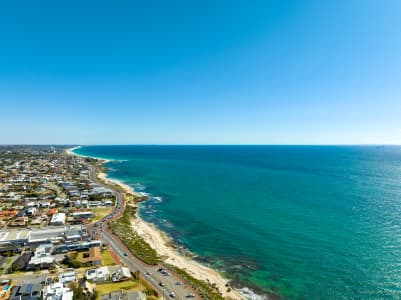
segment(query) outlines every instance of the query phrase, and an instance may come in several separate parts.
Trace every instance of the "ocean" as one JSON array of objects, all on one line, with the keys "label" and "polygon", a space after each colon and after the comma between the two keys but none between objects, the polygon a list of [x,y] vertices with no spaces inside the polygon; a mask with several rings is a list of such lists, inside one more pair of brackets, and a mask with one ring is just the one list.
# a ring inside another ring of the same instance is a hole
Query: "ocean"
[{"label": "ocean", "polygon": [[401,147],[352,146],[87,146],[74,150],[77,154],[114,160],[106,164],[109,177],[121,180],[138,190],[149,194],[149,200],[140,207],[140,216],[169,234],[180,245],[197,255],[197,259],[221,271],[239,288],[247,287],[260,294],[275,294],[284,299],[399,299],[401,295]]}]

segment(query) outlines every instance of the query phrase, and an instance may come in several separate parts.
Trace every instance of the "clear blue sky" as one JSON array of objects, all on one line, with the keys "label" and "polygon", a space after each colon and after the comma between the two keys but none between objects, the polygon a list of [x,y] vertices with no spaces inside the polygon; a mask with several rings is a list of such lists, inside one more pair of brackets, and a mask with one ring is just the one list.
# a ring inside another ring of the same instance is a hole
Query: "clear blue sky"
[{"label": "clear blue sky", "polygon": [[274,1],[205,1],[101,1],[64,0],[56,1],[0,1],[0,143],[153,144],[320,144],[401,143],[401,0]]}]

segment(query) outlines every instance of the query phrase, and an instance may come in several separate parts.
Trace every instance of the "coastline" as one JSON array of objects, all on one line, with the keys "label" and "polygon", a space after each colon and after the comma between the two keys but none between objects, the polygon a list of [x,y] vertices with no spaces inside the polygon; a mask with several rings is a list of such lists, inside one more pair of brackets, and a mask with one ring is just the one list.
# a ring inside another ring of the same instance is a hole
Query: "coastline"
[{"label": "coastline", "polygon": [[136,194],[132,187],[118,180],[110,178],[108,178],[106,173],[102,172],[101,172],[97,174],[97,178],[98,178],[107,183],[115,184],[119,186],[123,189],[124,193],[132,194]]},{"label": "coastline", "polygon": [[99,157],[95,157],[83,155],[72,152],[77,149],[82,148],[82,146],[75,146],[77,147],[70,148],[65,150],[65,152],[69,155],[71,155],[81,157],[86,157],[98,160],[102,162],[102,163],[106,163],[111,161],[111,160]]},{"label": "coastline", "polygon": [[66,153],[70,155],[81,156],[79,155],[74,153],[73,151],[82,147],[83,146],[75,146],[77,147],[70,148],[66,150]]},{"label": "coastline", "polygon": [[139,217],[138,212],[136,214],[136,218],[131,221],[131,226],[150,246],[156,250],[159,256],[163,257],[165,262],[183,270],[195,278],[206,282],[217,287],[217,288],[225,298],[236,299],[245,299],[236,289],[231,288],[230,292],[227,292],[227,288],[226,284],[229,284],[229,280],[224,278],[216,271],[199,263],[192,259],[181,254],[174,248],[168,245],[171,240],[165,233],[161,231],[154,225],[145,221]]},{"label": "coastline", "polygon": [[[159,256],[163,258],[165,262],[185,271],[190,275],[197,279],[208,283],[214,286],[219,290],[223,297],[236,300],[246,299],[239,291],[230,286],[230,291],[227,290],[227,285],[229,285],[229,280],[225,278],[217,271],[181,254],[170,245],[172,240],[168,235],[160,230],[154,225],[143,220],[139,215],[138,209],[135,216],[131,222],[132,229],[140,235],[152,248],[156,250]],[[132,194],[136,194],[133,188],[126,184],[116,179],[107,178],[107,174],[102,172],[97,174],[98,178],[104,181],[119,185],[126,193]],[[84,157],[90,157],[101,161],[102,164],[111,161],[104,159],[95,157],[80,155],[73,152],[76,149],[82,147],[80,146],[66,150],[66,154]]]}]

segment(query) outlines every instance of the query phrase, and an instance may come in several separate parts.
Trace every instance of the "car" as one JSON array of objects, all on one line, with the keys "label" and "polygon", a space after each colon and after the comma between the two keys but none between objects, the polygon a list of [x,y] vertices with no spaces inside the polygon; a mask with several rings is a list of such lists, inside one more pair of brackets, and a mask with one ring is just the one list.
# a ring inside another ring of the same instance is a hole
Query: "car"
[{"label": "car", "polygon": [[185,297],[188,298],[193,298],[196,296],[192,293],[187,294]]},{"label": "car", "polygon": [[166,285],[162,282],[159,282],[159,286],[163,287],[164,286]]},{"label": "car", "polygon": [[172,298],[175,298],[176,296],[177,295],[173,292],[170,292],[169,296]]},{"label": "car", "polygon": [[147,270],[146,275],[151,276],[152,274],[152,272],[148,271]]},{"label": "car", "polygon": [[165,269],[161,268],[157,270],[159,271],[157,272],[159,272],[163,275],[165,276],[169,276],[170,275]]},{"label": "car", "polygon": [[179,286],[182,285],[181,282],[177,281],[176,283],[175,281],[175,285]]},{"label": "car", "polygon": [[123,255],[127,257],[129,255],[127,253],[123,253],[125,254]]}]

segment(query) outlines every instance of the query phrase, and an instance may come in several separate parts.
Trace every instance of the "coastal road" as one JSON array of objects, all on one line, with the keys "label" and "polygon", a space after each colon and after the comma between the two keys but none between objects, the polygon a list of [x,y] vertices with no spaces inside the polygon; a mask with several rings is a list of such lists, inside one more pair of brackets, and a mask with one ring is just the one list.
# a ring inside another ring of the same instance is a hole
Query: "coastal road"
[{"label": "coastal road", "polygon": [[[169,271],[167,276],[158,271],[164,267],[160,265],[152,266],[146,264],[133,255],[127,247],[122,242],[119,238],[110,232],[106,223],[111,220],[119,217],[124,211],[124,197],[122,193],[113,189],[112,190],[116,198],[114,209],[110,213],[99,220],[97,222],[87,226],[88,231],[100,231],[100,236],[103,243],[108,245],[121,261],[123,263],[129,268],[131,272],[135,272],[139,270],[141,278],[147,282],[161,295],[163,299],[171,298],[171,291],[175,294],[175,299],[190,299],[187,295],[193,295],[195,299],[201,299],[199,295],[195,292],[193,288],[186,283],[183,279],[173,272]],[[99,181],[96,176],[97,172],[92,169],[90,173],[92,181],[108,188],[110,187]]]},{"label": "coastal road", "polygon": [[[163,298],[169,298],[170,293],[174,292],[176,296],[176,299],[185,299],[187,295],[194,292],[187,285],[174,274],[169,272],[169,276],[162,275],[158,270],[162,266],[150,266],[137,259],[122,243],[114,239],[112,234],[105,230],[102,233],[102,241],[108,244],[115,254],[118,256],[122,263],[126,265],[132,272],[139,270],[141,278],[142,278],[158,291]],[[164,286],[159,286],[162,282]]]}]

